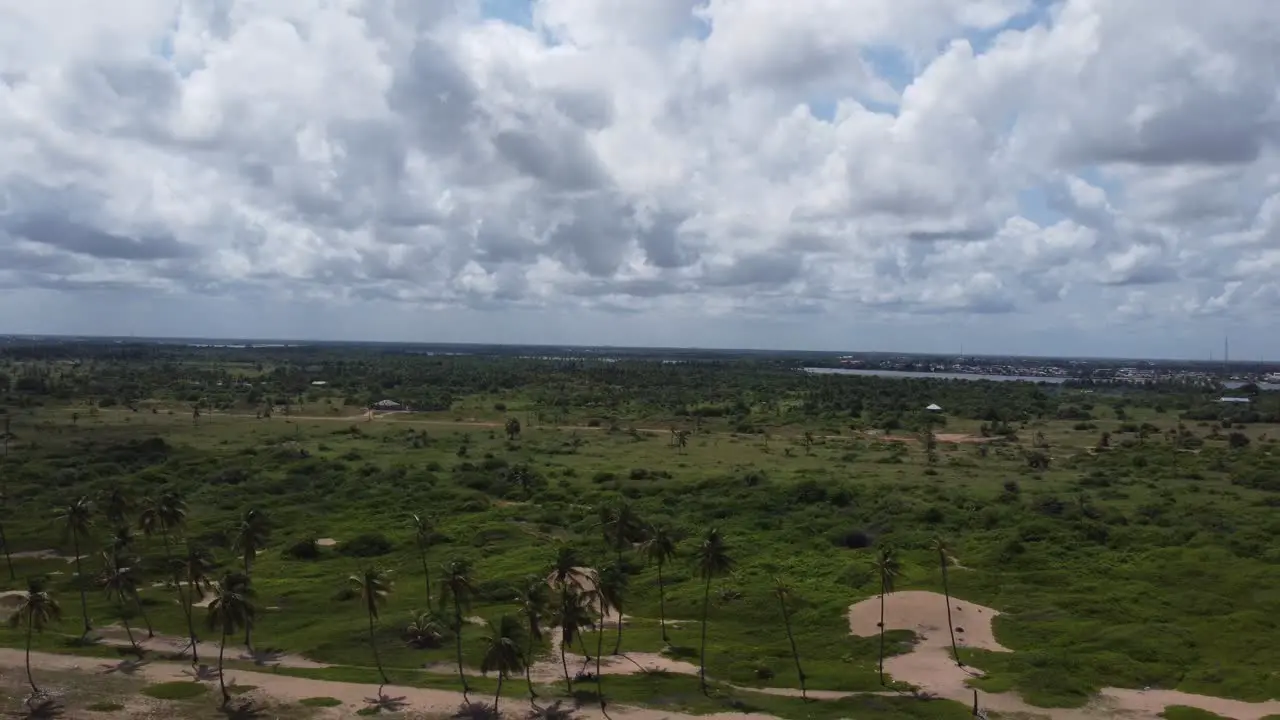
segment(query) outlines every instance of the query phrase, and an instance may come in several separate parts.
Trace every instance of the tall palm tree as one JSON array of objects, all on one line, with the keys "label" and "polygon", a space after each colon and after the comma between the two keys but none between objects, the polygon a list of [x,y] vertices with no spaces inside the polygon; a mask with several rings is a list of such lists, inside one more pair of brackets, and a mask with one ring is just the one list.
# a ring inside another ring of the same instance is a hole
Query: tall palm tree
[{"label": "tall palm tree", "polygon": [[432,538],[435,533],[430,520],[424,516],[412,513],[411,517],[414,526],[416,542],[426,585],[427,610],[431,612],[433,599],[429,572],[426,554]]},{"label": "tall palm tree", "polygon": [[520,638],[523,629],[518,619],[505,614],[496,623],[490,622],[488,627],[489,631],[484,640],[486,649],[481,664],[481,672],[487,675],[490,671],[498,673],[498,681],[494,699],[494,715],[499,717],[499,706],[501,691],[504,679],[514,673],[518,673],[526,667],[524,656],[520,648]]},{"label": "tall palm tree", "polygon": [[533,663],[535,645],[542,640],[542,620],[548,609],[548,584],[534,575],[526,578],[518,598],[520,606],[519,612],[525,623],[527,643],[524,659],[525,674],[529,692],[531,705],[537,697],[531,678],[531,667]]},{"label": "tall palm tree", "polygon": [[464,702],[469,702],[469,687],[466,681],[463,665],[462,640],[463,618],[462,614],[464,607],[468,607],[474,592],[470,563],[465,560],[456,559],[445,565],[440,606],[442,610],[451,600],[453,605],[456,658],[459,678],[463,688]]},{"label": "tall palm tree", "polygon": [[792,629],[789,604],[794,595],[793,590],[779,578],[775,578],[774,596],[778,599],[784,622],[784,625],[796,666],[803,699],[807,700],[806,678],[801,665],[800,658]]},{"label": "tall palm tree", "polygon": [[569,584],[581,587],[587,575],[584,569],[575,549],[569,546],[560,546],[557,555],[550,578],[550,582],[557,587]]},{"label": "tall palm tree", "polygon": [[72,542],[77,580],[82,610],[83,624],[82,637],[87,636],[92,628],[87,611],[85,580],[82,572],[81,553],[81,543],[89,540],[92,523],[92,506],[88,496],[82,496],[64,508],[59,517],[63,524],[63,543],[69,538]]},{"label": "tall palm tree", "polygon": [[32,577],[28,582],[28,591],[20,597],[19,604],[9,617],[9,627],[16,628],[22,625],[26,625],[26,641],[25,664],[28,681],[34,695],[40,695],[41,691],[34,681],[31,669],[30,655],[33,632],[42,632],[47,625],[61,621],[61,608],[57,601],[45,590],[42,579]]},{"label": "tall palm tree", "polygon": [[242,627],[252,627],[256,612],[253,600],[253,592],[249,576],[241,573],[227,573],[215,586],[213,599],[208,607],[207,622],[210,631],[218,630],[221,635],[218,663],[218,672],[222,698],[222,706],[226,707],[231,700],[225,681],[224,668],[224,657],[227,638],[236,633]]},{"label": "tall palm tree", "polygon": [[192,652],[192,667],[199,666],[198,645],[199,639],[196,632],[194,621],[194,606],[197,600],[203,600],[205,592],[214,589],[210,578],[215,566],[214,560],[210,552],[205,548],[189,541],[186,546],[184,557],[174,559],[174,572],[180,583],[185,581],[188,591],[186,598],[186,614]]},{"label": "tall palm tree", "polygon": [[565,647],[572,646],[575,639],[580,639],[581,629],[593,624],[588,599],[576,584],[566,583],[559,586],[554,609],[555,621],[561,632],[560,654],[568,691],[571,695],[573,689],[572,680],[568,670]]},{"label": "tall palm tree", "polygon": [[701,640],[699,678],[701,689],[704,694],[708,692],[705,675],[707,623],[709,607],[709,597],[712,578],[731,572],[734,563],[717,528],[711,528],[695,552],[694,557],[696,566],[704,582],[704,597],[701,624]]},{"label": "tall palm tree", "polygon": [[379,616],[380,607],[384,604],[393,587],[388,571],[368,566],[358,574],[350,576],[349,580],[360,595],[368,617],[369,642],[383,685],[390,683],[383,668],[377,648],[375,632],[375,623]]},{"label": "tall palm tree", "polygon": [[[235,534],[234,545],[241,555],[244,568],[244,573],[247,577],[251,577],[253,563],[259,550],[263,549],[269,541],[271,532],[271,526],[270,521],[266,514],[259,510],[251,508],[245,512]],[[245,624],[245,646],[252,654],[252,624]]]},{"label": "tall palm tree", "polygon": [[629,501],[623,498],[611,504],[602,505],[599,510],[600,526],[605,542],[615,554],[617,562],[621,564],[624,552],[635,542],[642,538],[644,524]]},{"label": "tall palm tree", "polygon": [[193,626],[190,608],[185,598],[181,581],[177,573],[171,550],[170,534],[180,529],[185,522],[187,511],[187,505],[181,494],[173,491],[163,492],[158,498],[147,497],[143,500],[138,524],[141,531],[148,537],[158,533],[162,536],[166,566],[173,572],[172,578],[179,597],[179,603],[185,614],[189,629]]},{"label": "tall palm tree", "polygon": [[140,658],[145,654],[135,638],[129,620],[131,603],[140,608],[138,597],[138,589],[139,581],[136,569],[131,565],[124,565],[120,557],[104,551],[105,568],[100,582],[109,599],[113,599],[117,602],[122,621],[133,652]]},{"label": "tall palm tree", "polygon": [[[117,529],[109,541],[107,550],[103,552],[104,569],[105,577],[115,572],[115,568],[126,567],[136,568],[141,562],[136,559],[127,559],[127,553],[134,547],[135,537],[126,525]],[[154,637],[154,631],[148,615],[137,594],[137,587],[135,586],[136,607],[143,618],[150,639]],[[132,574],[137,581],[137,570]]]},{"label": "tall palm tree", "polygon": [[676,545],[673,535],[664,527],[652,525],[646,530],[642,551],[648,560],[655,563],[657,567],[660,605],[660,623],[663,643],[669,643],[665,621],[665,585],[663,571],[665,563],[675,558],[677,551]]},{"label": "tall palm tree", "polygon": [[950,562],[949,554],[950,550],[945,540],[940,536],[935,536],[931,544],[938,556],[941,568],[944,591],[944,596],[946,603],[948,625],[953,652],[953,656],[958,666],[964,667],[959,655],[952,617],[952,610],[949,591],[948,573],[947,569]]},{"label": "tall palm tree", "polygon": [[886,594],[893,591],[895,579],[900,571],[900,564],[892,548],[884,545],[880,550],[878,557],[874,562],[873,567],[879,577],[881,586],[880,599],[880,613],[879,660],[878,669],[881,685],[885,684],[884,665],[885,643],[885,598]]}]

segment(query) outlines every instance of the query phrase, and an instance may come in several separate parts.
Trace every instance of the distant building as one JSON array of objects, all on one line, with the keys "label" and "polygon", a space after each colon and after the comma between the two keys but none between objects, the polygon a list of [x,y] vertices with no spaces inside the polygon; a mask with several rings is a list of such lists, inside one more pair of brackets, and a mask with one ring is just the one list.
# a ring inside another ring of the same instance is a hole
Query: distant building
[{"label": "distant building", "polygon": [[1247,404],[1251,402],[1250,398],[1244,397],[1220,397],[1218,402],[1223,403],[1240,403]]},{"label": "distant building", "polygon": [[319,380],[317,380],[310,383],[313,386],[323,386],[327,385],[327,381]]},{"label": "distant building", "polygon": [[929,404],[925,409],[930,412],[939,412],[943,409],[936,404]]},{"label": "distant building", "polygon": [[388,399],[384,399],[373,404],[372,409],[386,411],[395,411],[408,409],[405,406],[398,402]]}]

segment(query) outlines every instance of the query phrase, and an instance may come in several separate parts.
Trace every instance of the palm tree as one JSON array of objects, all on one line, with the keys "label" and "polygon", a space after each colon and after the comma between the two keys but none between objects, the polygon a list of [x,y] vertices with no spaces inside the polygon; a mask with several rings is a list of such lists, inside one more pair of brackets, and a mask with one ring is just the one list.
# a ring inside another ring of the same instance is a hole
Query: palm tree
[{"label": "palm tree", "polygon": [[249,576],[238,573],[227,573],[214,587],[214,597],[208,608],[207,623],[210,630],[218,630],[221,635],[218,663],[218,672],[222,698],[222,706],[226,707],[230,700],[223,671],[225,649],[227,638],[236,633],[241,627],[250,628],[254,623],[256,609],[253,603],[253,592]]},{"label": "palm tree", "polygon": [[936,536],[932,541],[932,547],[938,554],[942,575],[947,613],[948,624],[953,652],[953,656],[958,666],[964,667],[959,656],[952,617],[952,612],[949,590],[948,574],[947,569],[950,562],[949,557],[949,548],[945,540],[940,536]]},{"label": "palm tree", "polygon": [[426,553],[434,533],[430,520],[417,514],[411,514],[412,520],[414,525],[416,541],[426,586],[427,609],[431,612],[433,599]]},{"label": "palm tree", "polygon": [[524,664],[531,704],[536,700],[537,696],[532,683],[531,674],[535,644],[543,639],[541,624],[548,605],[548,586],[545,581],[535,576],[529,576],[526,580],[518,598],[520,605],[520,615],[524,620],[527,633],[527,645],[524,658]]},{"label": "palm tree", "polygon": [[624,498],[612,504],[600,506],[600,526],[606,544],[615,552],[617,562],[621,564],[624,551],[634,542],[642,538],[644,528],[644,524],[630,503]]},{"label": "palm tree", "polygon": [[788,604],[793,597],[793,591],[779,578],[775,578],[774,596],[778,599],[784,622],[785,628],[797,670],[802,694],[802,699],[807,700],[806,677],[802,668],[798,651],[791,624],[790,612]]},{"label": "palm tree", "polygon": [[81,564],[81,542],[88,540],[92,523],[92,506],[87,496],[82,496],[62,510],[60,517],[64,530],[63,543],[69,538],[72,541],[78,587],[82,609],[83,625],[82,637],[86,637],[92,628],[87,611],[86,589]]},{"label": "palm tree", "polygon": [[110,525],[118,527],[128,524],[128,514],[132,511],[133,505],[130,498],[118,484],[105,492],[101,498],[102,509],[105,517]]},{"label": "palm tree", "polygon": [[518,619],[504,614],[497,623],[489,622],[489,634],[484,639],[486,649],[481,665],[481,672],[487,675],[491,670],[498,673],[498,681],[494,701],[494,715],[499,717],[499,703],[503,681],[513,673],[517,673],[526,668],[525,660],[520,648],[520,636],[523,629]]},{"label": "palm tree", "polygon": [[[128,527],[119,527],[110,539],[108,551],[104,551],[103,555],[104,565],[104,573],[109,576],[116,569],[124,566],[137,567],[141,562],[135,559],[125,562],[126,554],[134,545],[135,538]],[[137,594],[137,586],[135,585],[135,596],[137,608],[142,616],[148,632],[148,639],[154,638],[154,631],[148,615]],[[136,570],[134,574],[136,581]]]},{"label": "palm tree", "polygon": [[880,613],[879,662],[878,669],[881,685],[885,684],[884,667],[885,641],[885,598],[886,594],[893,591],[894,581],[900,570],[900,566],[892,547],[885,546],[880,549],[879,555],[872,565],[879,577],[881,585],[880,600]]},{"label": "palm tree", "polygon": [[464,674],[462,648],[463,608],[469,606],[474,590],[470,564],[466,560],[456,559],[445,566],[440,605],[442,610],[451,600],[453,605],[454,619],[455,647],[459,678],[463,688],[464,702],[469,702],[469,688]]},{"label": "palm tree", "polygon": [[570,584],[581,587],[587,575],[583,568],[580,560],[575,549],[568,546],[561,546],[558,551],[549,582],[558,587]]},{"label": "palm tree", "polygon": [[[0,523],[0,545],[3,549],[11,581],[16,580],[16,576],[12,562],[10,547],[2,523]],[[5,499],[0,496],[0,507],[5,506]]]},{"label": "palm tree", "polygon": [[[194,638],[194,623],[190,606],[185,597],[177,566],[173,560],[170,542],[170,533],[179,529],[186,522],[187,506],[181,494],[173,491],[163,492],[158,498],[147,497],[143,501],[139,521],[139,529],[149,538],[158,532],[162,537],[166,564],[173,572],[173,579],[179,598],[179,602],[184,612],[190,633]],[[193,640],[193,656],[196,651]]]},{"label": "palm tree", "polygon": [[669,643],[665,621],[665,587],[663,573],[665,563],[675,558],[677,550],[674,538],[666,528],[660,526],[652,525],[646,531],[642,551],[649,561],[653,562],[657,565],[660,606],[660,625],[664,643]]},{"label": "palm tree", "polygon": [[104,551],[105,569],[100,582],[109,599],[113,599],[117,602],[122,621],[133,652],[141,659],[145,653],[135,639],[129,620],[130,611],[128,605],[131,602],[140,607],[137,594],[139,582],[136,569],[130,565],[123,565],[120,558]]},{"label": "palm tree", "polygon": [[[269,540],[271,530],[269,518],[262,511],[251,508],[245,512],[237,529],[234,541],[234,547],[241,553],[244,569],[244,573],[247,577],[251,577],[253,562],[259,550],[263,549]],[[245,646],[252,654],[252,623],[245,626]]]},{"label": "palm tree", "polygon": [[47,625],[61,621],[61,609],[58,603],[45,589],[41,578],[30,578],[28,582],[28,591],[20,597],[20,602],[9,618],[9,626],[13,628],[26,624],[26,643],[25,664],[28,681],[34,695],[40,695],[41,691],[34,682],[31,668],[30,655],[33,631],[42,632]]},{"label": "palm tree", "polygon": [[597,579],[596,596],[599,600],[601,621],[600,636],[603,636],[605,619],[610,609],[617,613],[617,633],[613,655],[620,654],[622,636],[623,604],[627,590],[628,582],[628,577],[620,563],[607,566]]},{"label": "palm tree", "polygon": [[375,622],[379,616],[379,609],[386,601],[393,587],[387,571],[372,567],[367,567],[358,574],[350,576],[349,580],[359,593],[368,616],[369,640],[377,668],[384,685],[390,682],[383,668],[377,648],[375,633]]},{"label": "palm tree", "polygon": [[555,621],[561,632],[560,654],[568,691],[571,695],[573,690],[572,681],[568,669],[566,655],[566,646],[572,646],[574,639],[580,639],[581,629],[592,624],[592,620],[587,598],[577,585],[567,583],[559,586],[556,598]]},{"label": "palm tree", "polygon": [[701,625],[701,640],[699,678],[702,692],[707,695],[707,688],[705,672],[706,658],[706,636],[711,580],[732,570],[733,560],[729,557],[727,548],[717,528],[711,528],[695,552],[695,562],[700,575],[704,581],[704,598]]},{"label": "palm tree", "polygon": [[197,600],[202,600],[206,590],[213,590],[213,585],[209,577],[215,566],[211,553],[204,547],[187,542],[185,557],[174,559],[174,569],[175,577],[179,578],[179,582],[185,581],[188,591],[186,598],[186,614],[192,652],[192,667],[199,666],[198,645],[199,640],[194,626],[194,605]]}]

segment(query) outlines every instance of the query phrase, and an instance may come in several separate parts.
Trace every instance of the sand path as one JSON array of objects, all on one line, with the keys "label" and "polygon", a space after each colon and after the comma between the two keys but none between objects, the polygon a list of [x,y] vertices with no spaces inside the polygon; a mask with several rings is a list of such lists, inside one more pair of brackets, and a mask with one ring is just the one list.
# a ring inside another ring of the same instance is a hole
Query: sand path
[{"label": "sand path", "polygon": [[[259,647],[256,653],[250,654],[239,642],[233,641],[228,644],[225,654],[226,659],[250,662],[267,667],[276,666],[313,669],[331,667],[331,665],[310,660],[306,658]],[[189,638],[158,633],[152,638],[147,639],[145,628],[141,632],[136,626],[132,631],[139,645],[145,650],[152,653],[183,654],[189,650]],[[101,643],[109,646],[126,648],[130,646],[124,628],[118,624],[99,628],[96,632]],[[217,659],[219,652],[219,643],[202,640],[196,645],[202,662]]]},{"label": "sand path", "polygon": [[[350,717],[357,711],[368,707],[378,698],[380,688],[376,685],[317,680],[250,671],[228,670],[226,676],[228,683],[257,688],[240,697],[267,698],[283,702],[293,702],[312,697],[332,697],[342,702],[344,706],[324,711],[323,717]],[[36,670],[85,671],[103,674],[128,669],[128,674],[152,683],[193,680],[190,666],[163,662],[151,662],[127,665],[100,658],[31,652],[32,663]],[[389,685],[381,688],[383,698],[392,699],[406,710],[433,715],[451,716],[462,701],[462,693]],[[612,720],[774,720],[772,715],[727,713],[696,716],[662,711],[617,706],[609,708]],[[16,670],[23,668],[24,656],[21,649],[0,648],[0,666]],[[585,706],[576,713],[582,719],[600,720],[604,717],[596,706]],[[526,704],[516,699],[507,699],[503,706],[524,708]],[[210,703],[216,702],[216,669],[210,681],[213,687]],[[474,700],[491,701],[491,697],[478,693],[471,695]]]},{"label": "sand path", "polygon": [[[972,702],[973,691],[965,682],[981,672],[957,667],[950,654],[946,601],[942,594],[919,591],[889,593],[885,599],[885,629],[906,629],[916,633],[920,641],[911,652],[885,659],[885,671],[896,679],[916,686],[927,693],[968,704]],[[1237,720],[1257,720],[1280,713],[1280,700],[1253,703],[1166,690],[1142,690],[1106,688],[1087,707],[1075,709],[1040,708],[1027,704],[1015,693],[980,693],[979,707],[1021,717],[1054,720],[1160,720],[1160,714],[1169,705],[1184,705],[1198,708]],[[994,636],[992,621],[1000,612],[952,597],[952,616],[955,626],[965,631],[956,633],[957,645],[998,652],[1010,652]],[[848,617],[852,634],[865,637],[876,636],[879,631],[879,595],[850,606]]]}]

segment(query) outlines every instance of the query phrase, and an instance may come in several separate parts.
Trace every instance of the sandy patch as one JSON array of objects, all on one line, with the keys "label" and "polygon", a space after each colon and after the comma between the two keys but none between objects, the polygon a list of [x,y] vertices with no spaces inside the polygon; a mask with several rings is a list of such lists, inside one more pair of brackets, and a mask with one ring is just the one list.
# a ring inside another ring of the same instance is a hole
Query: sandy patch
[{"label": "sandy patch", "polygon": [[[307,679],[267,673],[227,670],[227,679],[232,683],[257,687],[246,696],[252,698],[269,698],[276,701],[293,703],[305,698],[322,696],[333,697],[343,702],[340,716],[347,717],[370,705],[369,700],[378,697],[380,686]],[[397,699],[407,710],[432,716],[450,716],[462,701],[462,693],[389,685],[380,689],[384,697]],[[726,713],[698,716],[655,710],[610,706],[610,717],[614,720],[771,720],[771,715]],[[116,663],[97,658],[31,652],[33,664],[43,669],[103,673],[115,667]],[[190,666],[172,663],[153,662],[138,666],[136,674],[149,682],[190,681]],[[18,649],[0,649],[0,664],[8,668],[22,668],[23,652]],[[585,720],[601,720],[603,716],[596,707],[586,706],[576,711],[575,716]],[[521,707],[521,700],[504,700],[504,707]],[[473,694],[471,698],[483,700],[482,695]],[[216,676],[211,684],[216,688]]]},{"label": "sandy patch", "polygon": [[[330,667],[329,664],[313,661],[298,655],[270,651],[265,648],[258,648],[258,652],[252,655],[244,648],[240,638],[229,638],[225,656],[229,659],[251,662],[264,666],[276,666],[313,669]],[[183,654],[189,652],[190,640],[184,636],[175,636],[158,633],[152,638],[148,639],[145,632],[134,628],[133,633],[139,645],[149,652],[168,654]],[[123,626],[112,625],[100,629],[100,639],[103,644],[120,647],[128,647],[129,643]],[[201,658],[216,658],[219,653],[219,644],[215,635],[213,640],[201,640],[196,646]],[[197,632],[208,637],[209,633],[201,624],[197,624]]]},{"label": "sandy patch", "polygon": [[[889,593],[885,599],[885,628],[913,630],[920,639],[912,652],[885,659],[885,671],[895,679],[909,683],[928,693],[967,704],[972,702],[973,690],[965,684],[970,677],[980,676],[980,670],[957,667],[950,655],[950,641],[947,625],[945,596],[936,593],[917,591]],[[1170,704],[1196,707],[1236,720],[1258,720],[1271,714],[1280,714],[1280,701],[1252,703],[1172,691],[1105,688],[1087,707],[1076,709],[1048,709],[1028,705],[1015,693],[979,693],[979,707],[1032,720],[1159,720],[1161,712]],[[959,645],[999,652],[1011,652],[994,637],[992,621],[1000,612],[952,597],[952,616],[955,626],[965,631],[955,633]],[[879,595],[850,606],[848,615],[851,633],[865,637],[876,636],[879,631]]]},{"label": "sandy patch", "polygon": [[320,538],[316,540],[316,545],[323,547],[335,547],[339,542],[335,539],[326,537],[327,538]]},{"label": "sandy patch", "polygon": [[23,598],[26,594],[26,591],[15,590],[11,591],[0,592],[0,610],[6,614],[11,613],[21,604]]},{"label": "sandy patch", "polygon": [[[74,556],[67,556],[54,549],[47,549],[43,550],[14,552],[9,556],[13,559],[59,560],[63,560],[68,563],[74,563],[77,558]],[[90,558],[86,554],[82,554],[78,558],[82,560]]]}]

